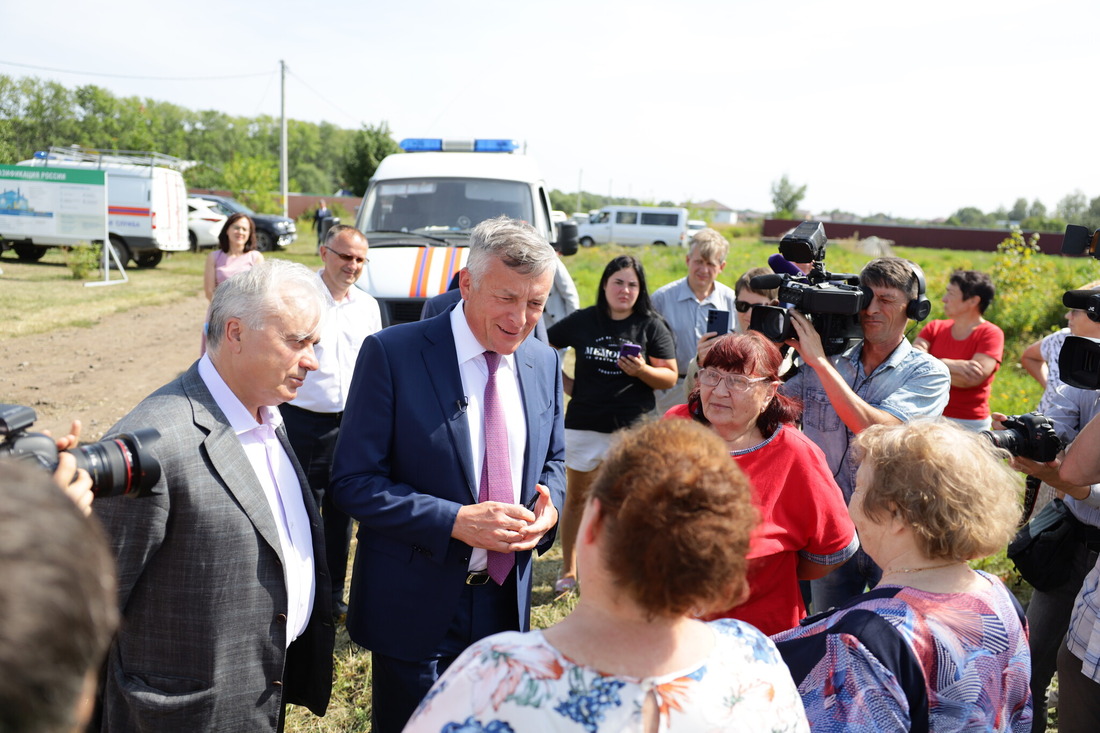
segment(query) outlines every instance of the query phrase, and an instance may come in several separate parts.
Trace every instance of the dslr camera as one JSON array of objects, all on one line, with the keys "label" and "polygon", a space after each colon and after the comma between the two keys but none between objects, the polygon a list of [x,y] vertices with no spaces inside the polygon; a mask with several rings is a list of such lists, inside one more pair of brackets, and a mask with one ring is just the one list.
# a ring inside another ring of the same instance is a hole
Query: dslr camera
[{"label": "dslr camera", "polygon": [[[75,456],[77,467],[86,470],[91,477],[96,497],[130,496],[135,497],[153,495],[152,489],[161,476],[161,467],[150,447],[160,436],[156,429],[147,428],[68,451]],[[52,473],[58,465],[58,451],[55,441],[45,434],[28,432],[28,428],[35,422],[36,414],[32,408],[10,404],[0,404],[0,458],[9,457],[36,463]]]},{"label": "dslr camera", "polygon": [[1022,415],[1008,416],[1002,423],[1004,430],[995,431],[989,430],[982,432],[995,446],[1007,451],[1012,455],[1030,459],[1042,463],[1053,461],[1064,446],[1057,434],[1050,419],[1036,411]]},{"label": "dslr camera", "polygon": [[778,296],[781,306],[754,305],[749,328],[759,331],[774,342],[781,343],[796,336],[788,308],[796,309],[810,320],[821,337],[825,353],[830,355],[839,354],[863,336],[858,314],[870,304],[873,294],[859,283],[859,275],[844,273],[829,273],[824,268],[827,239],[821,222],[803,222],[780,240],[779,251],[788,261],[812,265],[807,275],[772,274],[754,277],[750,282],[752,288],[758,290],[778,288]]},{"label": "dslr camera", "polygon": [[[1060,378],[1068,385],[1081,389],[1100,390],[1100,343],[1092,339],[1068,335],[1059,353]],[[1089,255],[1100,260],[1100,250],[1097,245],[1100,240],[1100,230],[1090,233],[1085,226],[1067,225],[1061,251],[1062,255]],[[1091,321],[1100,322],[1100,290],[1072,290],[1064,293],[1062,301],[1065,307],[1083,311]]]}]

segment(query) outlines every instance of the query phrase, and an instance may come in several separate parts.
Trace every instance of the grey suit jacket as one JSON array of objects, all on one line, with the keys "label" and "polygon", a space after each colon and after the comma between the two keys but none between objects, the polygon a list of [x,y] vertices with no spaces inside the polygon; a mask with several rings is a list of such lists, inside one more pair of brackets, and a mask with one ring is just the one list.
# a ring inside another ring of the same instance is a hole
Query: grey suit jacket
[{"label": "grey suit jacket", "polygon": [[275,731],[285,702],[305,705],[321,716],[327,706],[331,686],[334,633],[330,604],[324,547],[316,501],[284,435],[279,436],[297,471],[311,523],[318,590],[307,630],[287,650],[287,600],[278,533],[268,502],[239,441],[198,374],[197,362],[184,375],[153,393],[111,429],[110,435],[153,426],[162,436],[152,447],[163,466],[156,497],[96,499],[93,508],[104,524],[117,557],[122,627],[109,653],[102,685],[102,729],[106,731]]}]

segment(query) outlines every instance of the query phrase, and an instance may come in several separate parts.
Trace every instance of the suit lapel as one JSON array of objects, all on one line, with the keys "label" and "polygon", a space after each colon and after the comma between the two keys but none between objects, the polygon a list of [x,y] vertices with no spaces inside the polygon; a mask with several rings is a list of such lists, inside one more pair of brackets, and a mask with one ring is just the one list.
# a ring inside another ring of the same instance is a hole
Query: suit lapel
[{"label": "suit lapel", "polygon": [[461,376],[457,362],[456,349],[449,316],[441,315],[431,320],[430,325],[424,333],[428,343],[422,352],[425,371],[432,386],[469,491],[476,502],[479,488],[474,478],[470,427],[466,412],[467,397],[464,393]]},{"label": "suit lapel", "polygon": [[196,366],[184,375],[183,386],[194,404],[194,423],[207,434],[203,444],[214,471],[254,525],[257,531],[279,556],[280,562],[284,561],[279,536],[270,505],[238,438],[198,374]]},{"label": "suit lapel", "polygon": [[541,466],[541,460],[537,465],[534,461],[534,451],[538,442],[535,421],[545,405],[540,405],[538,397],[545,392],[540,382],[540,376],[535,366],[529,337],[520,346],[515,355],[520,392],[524,409],[527,440],[524,451],[524,461],[520,494],[520,503],[526,503],[531,494],[527,494],[528,486],[533,493],[536,480],[530,474],[531,467],[535,465]]}]

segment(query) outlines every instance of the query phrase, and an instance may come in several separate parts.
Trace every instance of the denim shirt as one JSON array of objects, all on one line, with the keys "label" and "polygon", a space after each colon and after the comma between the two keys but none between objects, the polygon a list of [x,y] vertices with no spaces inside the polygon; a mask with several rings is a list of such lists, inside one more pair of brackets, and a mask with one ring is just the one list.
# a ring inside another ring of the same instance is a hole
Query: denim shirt
[{"label": "denim shirt", "polygon": [[[841,354],[829,358],[831,363],[845,381],[859,397],[870,405],[905,421],[920,417],[933,417],[941,415],[949,397],[950,377],[948,369],[940,360],[912,347],[908,340],[902,339],[901,344],[867,377],[861,361],[862,341]],[[815,371],[804,364],[798,374],[781,387],[782,394],[802,399],[803,405],[803,432],[824,451],[829,467],[848,502],[853,492],[858,465],[852,444],[854,435],[844,424],[831,403]]]},{"label": "denim shirt", "polygon": [[[1076,388],[1061,382],[1057,387],[1044,413],[1053,424],[1057,434],[1067,445],[1071,443],[1086,424],[1100,413],[1100,392]],[[1064,501],[1074,515],[1080,520],[1094,526],[1100,526],[1100,484],[1092,484],[1090,496],[1079,501],[1066,494]]]}]

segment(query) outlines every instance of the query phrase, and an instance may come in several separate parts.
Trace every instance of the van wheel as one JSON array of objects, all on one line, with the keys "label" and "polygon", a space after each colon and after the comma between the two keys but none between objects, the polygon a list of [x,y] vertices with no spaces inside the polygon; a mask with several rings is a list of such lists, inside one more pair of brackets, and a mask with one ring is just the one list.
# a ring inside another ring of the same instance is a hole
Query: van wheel
[{"label": "van wheel", "polygon": [[666,242],[658,240],[654,242],[655,247],[656,246],[667,246]]},{"label": "van wheel", "polygon": [[35,245],[28,242],[16,242],[13,247],[19,261],[26,262],[35,262],[40,260],[46,253],[47,247]]},{"label": "van wheel", "polygon": [[147,251],[138,254],[135,258],[135,262],[139,268],[152,268],[161,262],[163,256],[163,252],[159,250]]},{"label": "van wheel", "polygon": [[130,258],[130,253],[123,239],[117,235],[111,234],[109,238],[111,244],[116,250],[122,269],[125,269]]},{"label": "van wheel", "polygon": [[585,236],[579,240],[579,244],[583,247],[591,247],[595,244],[594,240],[590,237]]},{"label": "van wheel", "polygon": [[189,231],[188,234],[189,238],[189,242],[191,251],[196,252],[200,252],[200,247],[197,240],[197,237],[193,231]]}]

